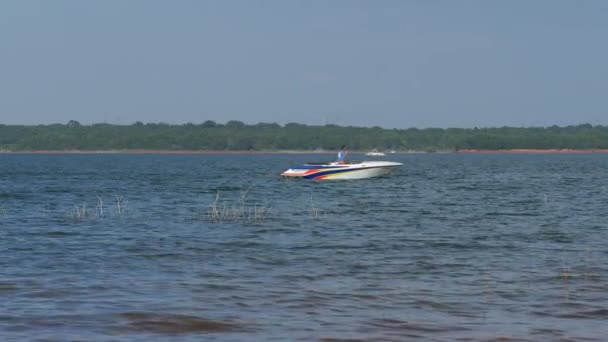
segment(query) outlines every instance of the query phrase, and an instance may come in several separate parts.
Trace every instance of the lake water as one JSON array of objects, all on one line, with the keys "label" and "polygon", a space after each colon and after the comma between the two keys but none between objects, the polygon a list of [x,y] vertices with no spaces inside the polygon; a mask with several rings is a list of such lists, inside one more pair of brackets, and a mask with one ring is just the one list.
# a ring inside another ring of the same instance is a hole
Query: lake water
[{"label": "lake water", "polygon": [[331,155],[30,155],[0,154],[0,341],[46,340],[221,341],[400,341],[413,339],[479,341],[506,337],[517,340],[605,340],[608,328],[608,155],[470,155],[448,154],[392,155],[385,157],[405,164],[389,177],[352,181],[284,180],[277,175],[285,168],[302,162],[329,159]]}]

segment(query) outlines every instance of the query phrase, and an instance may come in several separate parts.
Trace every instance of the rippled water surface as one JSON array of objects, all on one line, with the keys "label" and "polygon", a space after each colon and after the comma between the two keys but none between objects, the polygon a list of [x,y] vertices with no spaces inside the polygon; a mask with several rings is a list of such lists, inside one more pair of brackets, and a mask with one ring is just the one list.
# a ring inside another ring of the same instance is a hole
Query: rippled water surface
[{"label": "rippled water surface", "polygon": [[492,340],[507,337],[516,340],[605,340],[608,328],[608,155],[460,155],[456,154],[392,155],[385,158],[405,163],[390,177],[352,181],[285,180],[277,175],[284,168],[305,161],[316,161],[334,157],[323,155],[27,155],[0,154],[0,341],[44,340],[233,341],[251,340],[268,341],[315,341]]}]

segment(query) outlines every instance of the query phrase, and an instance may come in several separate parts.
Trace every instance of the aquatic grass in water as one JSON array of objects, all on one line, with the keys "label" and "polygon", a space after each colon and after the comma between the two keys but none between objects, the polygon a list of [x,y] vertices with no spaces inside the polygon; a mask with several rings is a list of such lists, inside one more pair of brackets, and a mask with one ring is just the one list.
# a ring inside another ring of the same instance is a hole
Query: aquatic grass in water
[{"label": "aquatic grass in water", "polygon": [[322,217],[326,216],[326,212],[320,208],[314,203],[312,195],[310,198],[308,212],[310,217],[314,219],[318,219]]},{"label": "aquatic grass in water", "polygon": [[[242,189],[238,201],[220,201],[220,191],[216,191],[216,196],[214,200],[209,206],[207,213],[207,217],[210,222],[217,223],[239,222],[246,223],[261,223],[270,217],[271,213],[270,206],[258,204],[256,201],[252,205],[247,197],[252,187],[246,189]],[[297,207],[290,209],[284,209],[274,215],[278,217],[286,216],[290,216],[294,214],[300,214],[305,210],[310,218],[317,219],[327,217],[327,212],[319,207],[314,201],[311,195],[307,208],[300,209]]]},{"label": "aquatic grass in water", "polygon": [[[113,207],[107,209],[104,205],[103,197],[97,194],[96,193],[97,204],[94,211],[89,209],[85,200],[82,204],[73,206],[66,216],[67,220],[73,223],[79,223],[88,219],[97,219],[104,220],[109,214],[113,217],[123,217],[127,212],[127,208],[126,203],[128,203],[123,196],[117,195],[114,196],[116,202]],[[45,208],[47,215],[51,212],[46,208]]]},{"label": "aquatic grass in water", "polygon": [[269,215],[269,208],[258,204],[257,202],[252,204],[248,204],[247,196],[251,187],[250,187],[245,190],[241,190],[240,197],[236,204],[228,201],[220,202],[220,191],[218,190],[214,201],[209,206],[207,217],[211,223],[227,223],[231,222],[252,223],[263,223]]},{"label": "aquatic grass in water", "polygon": [[83,220],[87,217],[87,209],[86,202],[82,202],[84,203],[80,206],[75,206],[73,207],[71,212],[68,216],[68,217],[72,222],[77,223],[81,222]]}]

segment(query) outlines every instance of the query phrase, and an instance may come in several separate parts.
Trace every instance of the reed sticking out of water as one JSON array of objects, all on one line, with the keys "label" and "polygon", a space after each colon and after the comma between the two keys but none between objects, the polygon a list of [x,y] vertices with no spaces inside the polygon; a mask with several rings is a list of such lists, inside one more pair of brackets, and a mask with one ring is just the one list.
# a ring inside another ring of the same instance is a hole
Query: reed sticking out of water
[{"label": "reed sticking out of water", "polygon": [[[96,194],[97,201],[97,205],[93,211],[89,210],[88,209],[86,201],[79,205],[73,206],[71,210],[67,212],[67,217],[68,221],[75,223],[79,223],[87,219],[102,219],[107,218],[108,212],[112,213],[111,206],[107,208],[104,204],[104,200],[101,196]],[[126,212],[126,202],[123,197],[119,195],[115,195],[116,201],[116,209],[114,212],[114,216],[123,216]]]},{"label": "reed sticking out of water", "polygon": [[78,223],[85,219],[87,216],[87,209],[86,202],[82,202],[84,203],[80,206],[77,205],[73,207],[71,213],[69,217],[74,223]]},{"label": "reed sticking out of water", "polygon": [[123,206],[121,205],[123,201],[123,197],[119,195],[115,195],[117,207],[117,211],[120,216],[123,212]]},{"label": "reed sticking out of water", "polygon": [[254,223],[262,223],[267,217],[269,213],[269,209],[256,203],[252,206],[247,204],[247,196],[251,186],[247,189],[242,191],[237,205],[228,206],[225,201],[220,205],[220,194],[219,190],[216,194],[215,200],[210,204],[207,216],[212,223],[227,223],[231,222]]},{"label": "reed sticking out of water", "polygon": [[98,195],[96,195],[96,196],[98,200],[98,204],[97,208],[99,217],[102,219],[104,218],[104,212],[103,199]]},{"label": "reed sticking out of water", "polygon": [[321,215],[325,213],[320,209],[315,206],[312,196],[310,198],[310,203],[308,211],[309,215],[314,219],[320,218]]}]

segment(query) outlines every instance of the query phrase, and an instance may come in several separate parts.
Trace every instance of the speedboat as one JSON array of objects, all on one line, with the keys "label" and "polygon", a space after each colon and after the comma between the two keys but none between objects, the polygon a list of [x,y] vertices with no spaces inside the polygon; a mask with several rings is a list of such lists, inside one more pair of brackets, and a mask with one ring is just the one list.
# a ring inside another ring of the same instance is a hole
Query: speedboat
[{"label": "speedboat", "polygon": [[365,154],[365,155],[370,156],[385,156],[385,153],[377,151],[377,149],[373,149],[373,150]]},{"label": "speedboat", "polygon": [[309,163],[291,168],[281,173],[281,176],[293,178],[303,178],[319,180],[334,179],[362,179],[382,176],[387,174],[403,164],[401,163],[385,161],[352,161],[344,163],[335,162],[325,163]]}]

